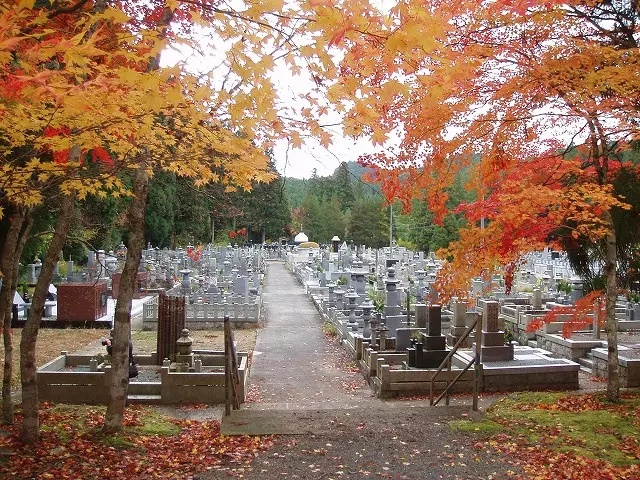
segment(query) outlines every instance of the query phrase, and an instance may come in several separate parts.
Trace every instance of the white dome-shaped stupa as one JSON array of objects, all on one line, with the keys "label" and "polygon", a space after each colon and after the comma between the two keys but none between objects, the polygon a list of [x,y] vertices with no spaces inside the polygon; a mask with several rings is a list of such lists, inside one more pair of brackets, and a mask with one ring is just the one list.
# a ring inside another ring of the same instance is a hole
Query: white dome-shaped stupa
[{"label": "white dome-shaped stupa", "polygon": [[300,232],[295,236],[294,241],[296,243],[308,242],[308,236],[302,232]]}]

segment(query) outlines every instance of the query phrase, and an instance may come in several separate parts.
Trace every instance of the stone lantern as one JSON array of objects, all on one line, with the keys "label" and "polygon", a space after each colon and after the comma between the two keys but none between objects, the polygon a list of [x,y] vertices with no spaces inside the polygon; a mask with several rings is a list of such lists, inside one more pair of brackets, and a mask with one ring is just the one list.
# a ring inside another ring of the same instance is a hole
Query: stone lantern
[{"label": "stone lantern", "polygon": [[185,328],[181,331],[182,335],[176,342],[177,347],[179,355],[191,355],[192,351],[192,347],[193,339],[189,335],[189,330]]},{"label": "stone lantern", "polygon": [[340,239],[336,234],[331,240],[331,251],[334,253],[338,253],[339,247]]},{"label": "stone lantern", "polygon": [[362,335],[364,339],[369,339],[372,335],[371,323],[372,315],[372,311],[374,307],[370,300],[371,299],[367,299],[361,306],[363,313],[362,317],[364,323]]},{"label": "stone lantern", "polygon": [[347,307],[350,311],[347,326],[355,333],[358,329],[358,324],[356,319],[355,310],[357,306],[356,302],[359,297],[357,293],[353,290],[349,290],[344,296],[348,301]]}]

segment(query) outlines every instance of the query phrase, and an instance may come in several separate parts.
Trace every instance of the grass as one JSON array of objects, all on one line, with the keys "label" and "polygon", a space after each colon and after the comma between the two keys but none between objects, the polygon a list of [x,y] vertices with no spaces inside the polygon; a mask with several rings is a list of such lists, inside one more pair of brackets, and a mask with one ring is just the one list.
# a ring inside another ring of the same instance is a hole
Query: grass
[{"label": "grass", "polygon": [[615,404],[608,402],[604,393],[589,395],[577,395],[564,393],[530,392],[511,394],[499,401],[490,408],[483,419],[478,421],[460,420],[449,422],[452,428],[490,437],[502,434],[518,440],[526,446],[543,447],[553,451],[586,458],[599,462],[606,462],[616,467],[627,468],[640,466],[640,389],[631,389],[623,393],[620,403]]},{"label": "grass", "polygon": [[[207,349],[214,350],[224,350],[224,334],[222,329],[217,330],[191,330],[189,335],[193,340],[192,349],[197,350]],[[157,347],[157,331],[135,331],[131,333],[134,346],[134,352],[137,354],[148,354],[156,351]],[[257,329],[235,329],[233,333],[234,338],[238,345],[238,350],[252,352],[255,346],[257,334]]]},{"label": "grass", "polygon": [[[50,361],[59,356],[61,351],[74,352],[99,339],[108,335],[108,330],[102,329],[84,329],[68,328],[66,329],[40,329],[38,335],[36,349],[36,364],[40,366]],[[12,335],[12,362],[13,368],[11,380],[11,386],[15,389],[20,387],[20,345],[22,328],[11,329]],[[1,358],[4,358],[4,344],[2,344],[2,348],[0,348]]]},{"label": "grass", "polygon": [[337,335],[337,330],[335,325],[330,322],[324,322],[321,327],[322,330],[325,335],[333,337]]}]

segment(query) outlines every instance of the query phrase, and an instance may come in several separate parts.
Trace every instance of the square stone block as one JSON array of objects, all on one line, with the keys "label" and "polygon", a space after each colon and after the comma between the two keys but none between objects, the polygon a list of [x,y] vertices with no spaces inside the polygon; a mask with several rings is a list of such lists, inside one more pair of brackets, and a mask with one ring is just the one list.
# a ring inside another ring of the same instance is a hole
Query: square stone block
[{"label": "square stone block", "polygon": [[481,361],[484,362],[500,361],[513,360],[513,354],[514,354],[512,346],[508,345],[503,345],[501,346],[482,346],[481,351]]},{"label": "square stone block", "polygon": [[[461,336],[456,336],[450,333],[446,337],[447,345],[451,347],[452,347],[456,344],[460,337]],[[459,348],[471,348],[473,341],[471,337],[467,337],[462,343]]]},{"label": "square stone block", "polygon": [[495,332],[499,330],[499,324],[498,320],[499,314],[499,303],[494,301],[488,301],[484,303],[483,312],[483,322],[484,326],[483,330],[490,332]]},{"label": "square stone block", "polygon": [[454,326],[450,328],[450,333],[451,335],[460,337],[464,334],[467,328],[468,327],[462,326]]},{"label": "square stone block", "polygon": [[446,357],[450,351],[444,350],[436,350],[434,351],[424,351],[420,362],[417,362],[416,367],[419,368],[438,368]]},{"label": "square stone block", "polygon": [[427,336],[423,336],[423,341],[425,346],[425,350],[429,351],[436,350],[445,350],[446,346],[446,337],[442,336],[433,336],[429,335]]},{"label": "square stone block", "polygon": [[427,326],[428,310],[428,306],[425,304],[417,304],[415,307],[415,312],[416,326],[419,328],[426,328]]},{"label": "square stone block", "polygon": [[441,305],[431,305],[428,309],[428,331],[429,335],[434,336],[439,336],[441,333]]},{"label": "square stone block", "polygon": [[491,332],[483,331],[482,334],[482,340],[483,346],[504,346],[504,332],[500,331],[495,332]]}]

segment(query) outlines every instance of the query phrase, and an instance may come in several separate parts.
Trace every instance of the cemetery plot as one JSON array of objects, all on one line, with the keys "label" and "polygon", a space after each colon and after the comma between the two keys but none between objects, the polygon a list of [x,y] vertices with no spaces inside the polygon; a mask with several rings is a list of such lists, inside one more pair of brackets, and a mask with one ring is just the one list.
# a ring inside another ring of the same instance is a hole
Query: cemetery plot
[{"label": "cemetery plot", "polygon": [[[129,383],[129,400],[133,403],[148,403],[165,404],[188,403],[221,404],[225,399],[224,352],[210,351],[193,351],[189,358],[182,358],[177,362],[165,361],[161,367],[154,365],[158,361],[153,355],[135,356],[135,361],[139,365],[141,374]],[[40,400],[63,403],[94,404],[107,404],[111,378],[111,366],[107,363],[102,363],[93,355],[72,355],[62,352],[60,356],[37,369]],[[248,359],[247,352],[238,352],[238,369],[240,384],[238,396],[242,403],[246,399]]]},{"label": "cemetery plot", "polygon": [[[434,259],[399,248],[376,250],[362,248],[352,249],[344,245],[336,252],[317,250],[292,252],[287,259],[289,268],[308,293],[325,322],[332,324],[344,347],[356,361],[364,376],[378,396],[393,396],[405,391],[427,393],[434,372],[448,355],[452,346],[460,342],[460,349],[451,359],[451,365],[437,377],[435,388],[443,388],[475,358],[476,339],[480,340],[478,356],[481,363],[481,388],[486,391],[505,391],[535,389],[577,389],[580,366],[575,360],[602,343],[592,342],[580,351],[546,348],[545,339],[550,333],[526,331],[528,324],[543,316],[556,305],[564,305],[581,292],[581,281],[573,279],[573,298],[564,292],[553,294],[554,283],[571,274],[568,264],[562,257],[531,256],[529,260],[532,271],[521,273],[520,283],[525,291],[528,280],[535,282],[530,294],[506,296],[501,278],[474,281],[471,293],[477,297],[473,307],[454,301],[444,306],[437,305],[437,293],[431,288],[440,264]],[[454,391],[470,391],[473,387],[473,371],[461,375]],[[478,315],[482,316],[483,329],[480,336],[473,334],[461,341],[462,336]],[[550,324],[546,328],[547,332],[557,331],[563,326]],[[553,358],[563,353],[569,358]]]}]

